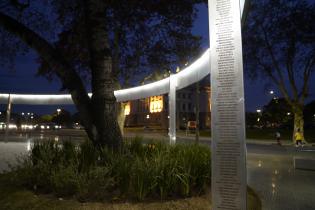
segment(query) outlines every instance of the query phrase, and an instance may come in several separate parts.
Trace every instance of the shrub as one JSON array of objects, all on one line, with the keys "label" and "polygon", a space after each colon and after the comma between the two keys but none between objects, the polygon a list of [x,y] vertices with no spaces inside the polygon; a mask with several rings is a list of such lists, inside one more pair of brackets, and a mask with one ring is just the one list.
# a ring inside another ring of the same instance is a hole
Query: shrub
[{"label": "shrub", "polygon": [[132,194],[135,194],[137,199],[139,200],[143,200],[149,193],[154,187],[154,183],[152,171],[152,167],[150,167],[148,159],[141,159],[140,157],[136,157],[132,165],[131,172],[131,189],[135,192]]},{"label": "shrub", "polygon": [[166,198],[169,195],[174,194],[174,188],[176,188],[176,184],[177,180],[176,174],[178,173],[178,169],[176,165],[177,163],[176,159],[172,158],[170,158],[170,152],[166,150],[161,150],[156,153],[156,154],[153,160],[152,166],[156,167],[155,168],[155,173],[156,191],[160,197],[162,199]]},{"label": "shrub", "polygon": [[69,196],[73,195],[77,193],[79,188],[79,180],[80,180],[76,169],[71,165],[69,166],[64,168],[62,167],[51,175],[53,192],[58,196]]},{"label": "shrub", "polygon": [[61,144],[54,142],[36,142],[32,148],[30,155],[20,160],[20,165],[14,168],[16,179],[20,179],[19,183],[32,189],[37,188],[42,191],[47,192],[52,192],[59,196],[75,196],[81,200],[99,200],[110,199],[117,197],[130,199],[144,200],[147,198],[157,198],[164,199],[182,196],[184,197],[202,194],[210,184],[211,164],[209,147],[195,145],[187,145],[179,144],[171,146],[162,142],[149,141],[144,144],[141,138],[137,137],[130,141],[126,141],[121,151],[114,151],[104,148],[100,151],[95,149],[91,142],[84,142],[77,147],[72,142],[65,142]]},{"label": "shrub", "polygon": [[111,169],[107,167],[95,167],[86,174],[82,175],[79,180],[79,188],[78,197],[79,199],[84,201],[89,200],[103,200],[107,198],[105,197],[110,197],[111,194],[110,194],[113,190],[115,186],[115,181],[113,177],[111,175]]},{"label": "shrub", "polygon": [[79,169],[78,167],[79,172],[89,172],[90,169],[96,166],[96,162],[98,159],[99,155],[100,155],[98,150],[94,148],[93,144],[89,141],[85,141],[85,142],[81,144],[79,149],[77,157],[78,157]]}]

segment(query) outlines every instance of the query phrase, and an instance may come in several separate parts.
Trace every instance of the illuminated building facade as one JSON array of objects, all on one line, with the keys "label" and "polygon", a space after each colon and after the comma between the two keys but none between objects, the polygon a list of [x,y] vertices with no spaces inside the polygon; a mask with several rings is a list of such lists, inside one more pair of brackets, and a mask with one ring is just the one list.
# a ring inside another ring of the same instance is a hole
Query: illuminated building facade
[{"label": "illuminated building facade", "polygon": [[[148,98],[131,101],[127,102],[125,106],[125,113],[126,117],[125,124],[126,127],[151,126],[167,129],[168,127],[168,97],[166,93],[165,95],[153,96]],[[176,120],[177,128],[181,129],[185,129],[188,121],[195,121],[196,99],[196,85],[192,85],[188,87],[177,91],[176,96]],[[200,89],[199,100],[199,106],[200,128],[203,129],[210,128],[210,89],[209,78],[201,80],[199,85]]]}]

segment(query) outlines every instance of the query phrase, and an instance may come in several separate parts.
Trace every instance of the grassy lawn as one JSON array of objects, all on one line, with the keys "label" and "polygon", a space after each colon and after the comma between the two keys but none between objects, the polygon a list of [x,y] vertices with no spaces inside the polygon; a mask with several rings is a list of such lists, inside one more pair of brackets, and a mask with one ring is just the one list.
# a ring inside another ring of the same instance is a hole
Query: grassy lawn
[{"label": "grassy lawn", "polygon": [[[99,209],[114,210],[143,210],[147,209],[154,210],[177,210],[181,209],[186,210],[208,210],[211,205],[209,193],[203,196],[183,199],[164,201],[163,202],[157,201],[137,203],[129,202],[113,203],[115,202],[99,203],[93,202],[81,203],[73,199],[59,199],[51,195],[39,195],[32,192],[16,186],[10,180],[10,175],[6,175],[0,174],[0,210],[21,210],[19,209],[27,210],[50,210],[54,209],[56,210],[60,209],[65,210],[95,210]],[[253,210],[261,210],[261,203],[254,192],[250,188],[248,191],[248,209]]]}]

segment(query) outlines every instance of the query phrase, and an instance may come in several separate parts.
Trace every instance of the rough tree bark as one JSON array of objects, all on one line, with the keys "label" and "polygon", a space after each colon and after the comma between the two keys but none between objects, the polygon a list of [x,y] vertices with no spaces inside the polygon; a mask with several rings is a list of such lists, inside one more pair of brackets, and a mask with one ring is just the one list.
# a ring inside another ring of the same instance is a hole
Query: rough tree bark
[{"label": "rough tree bark", "polygon": [[117,107],[118,105],[118,108],[117,119],[122,136],[123,134],[124,136],[124,126],[126,117],[124,111],[125,113],[125,103],[118,103]]},{"label": "rough tree bark", "polygon": [[106,21],[106,9],[105,2],[101,1],[90,0],[86,2],[86,12],[87,30],[90,35],[88,39],[90,56],[90,67],[92,71],[92,114],[95,121],[96,128],[95,137],[97,141],[102,145],[108,145],[113,148],[119,148],[122,141],[122,135],[117,120],[117,112],[116,99],[114,95],[114,81],[112,73],[112,60],[110,47],[108,41],[108,35]]},{"label": "rough tree bark", "polygon": [[302,139],[305,140],[304,137],[304,124],[303,109],[304,105],[302,104],[296,104],[298,105],[294,105],[292,108],[294,115],[294,127],[292,137],[293,141],[295,140],[294,138],[295,134],[299,129],[302,135]]}]

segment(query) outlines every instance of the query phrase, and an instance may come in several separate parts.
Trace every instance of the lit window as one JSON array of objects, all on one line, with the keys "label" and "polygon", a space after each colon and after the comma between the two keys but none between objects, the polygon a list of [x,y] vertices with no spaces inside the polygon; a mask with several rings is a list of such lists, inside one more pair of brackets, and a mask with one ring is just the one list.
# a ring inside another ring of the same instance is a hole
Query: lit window
[{"label": "lit window", "polygon": [[161,112],[163,108],[163,96],[153,96],[151,97],[150,98],[150,113],[152,113]]},{"label": "lit window", "polygon": [[126,116],[130,114],[130,109],[131,111],[130,106],[130,102],[128,102],[124,104],[124,115]]}]

